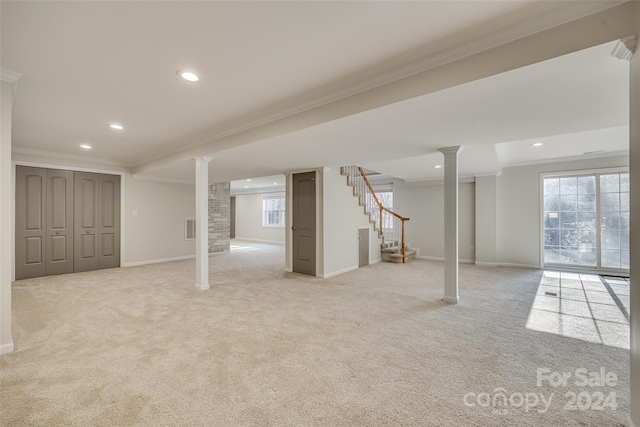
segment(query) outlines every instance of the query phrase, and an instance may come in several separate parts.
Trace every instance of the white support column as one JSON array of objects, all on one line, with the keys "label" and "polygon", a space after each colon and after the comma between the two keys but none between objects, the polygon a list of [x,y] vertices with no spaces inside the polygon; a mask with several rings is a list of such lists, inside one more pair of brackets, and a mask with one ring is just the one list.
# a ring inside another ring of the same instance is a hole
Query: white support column
[{"label": "white support column", "polygon": [[209,185],[208,180],[208,164],[212,159],[209,157],[199,157],[195,159],[195,175],[196,207],[196,279],[195,288],[201,290],[208,290],[210,287],[209,283],[208,228],[208,205],[209,193],[208,189]]},{"label": "white support column", "polygon": [[14,346],[12,335],[12,287],[11,289],[13,258],[13,240],[10,236],[14,234],[12,223],[13,219],[12,186],[13,179],[12,175],[11,146],[12,105],[13,93],[17,80],[6,79],[5,73],[2,69],[2,80],[0,80],[0,191],[0,229],[2,237],[0,241],[0,355],[13,352]]},{"label": "white support column", "polygon": [[459,300],[458,289],[458,185],[457,156],[460,151],[460,146],[445,148],[439,150],[444,154],[444,258],[445,269],[444,286],[444,296],[443,301],[451,303],[458,303]]}]

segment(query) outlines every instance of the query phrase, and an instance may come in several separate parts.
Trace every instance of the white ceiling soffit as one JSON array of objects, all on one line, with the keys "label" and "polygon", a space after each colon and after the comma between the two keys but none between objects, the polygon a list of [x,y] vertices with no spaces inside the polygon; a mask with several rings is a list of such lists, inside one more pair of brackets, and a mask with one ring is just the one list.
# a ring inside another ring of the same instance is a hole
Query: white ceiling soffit
[{"label": "white ceiling soffit", "polygon": [[[621,3],[617,2],[464,1],[458,2],[173,2],[1,2],[1,37],[2,67],[24,75],[14,112],[13,143],[21,149],[77,155],[80,142],[93,145],[91,156],[124,165],[135,165],[161,155],[180,151],[204,140],[302,110],[424,68],[424,59],[445,61],[523,36]],[[176,69],[190,68],[200,74],[201,81],[194,85],[177,79]],[[125,132],[114,133],[105,125],[113,120],[125,124]]]},{"label": "white ceiling soffit", "polygon": [[[628,154],[629,148],[629,126],[621,126],[612,128],[600,129],[584,132],[580,132],[497,144],[496,149],[498,156],[503,167],[510,167],[561,160],[611,156]],[[544,144],[539,146],[532,146],[538,143]]]},{"label": "white ceiling soffit", "polygon": [[[276,174],[297,169],[357,164],[375,171],[410,181],[440,179],[443,171],[432,168],[441,158],[438,148],[460,145],[465,148],[459,156],[459,171],[462,176],[496,173],[505,165],[582,156],[585,151],[617,151],[624,148],[624,132],[620,128],[628,125],[628,97],[629,63],[610,57],[615,41],[606,44],[427,95],[326,123],[299,131],[216,153],[210,164],[210,178],[213,182]],[[193,161],[150,172],[155,175],[193,181]],[[550,142],[543,150],[531,150],[528,141],[542,139]],[[579,134],[574,140],[590,141],[587,146],[560,136],[555,144],[555,136]],[[499,144],[503,164],[496,154],[495,144]]]},{"label": "white ceiling soffit", "polygon": [[[610,57],[613,42],[428,95],[327,123],[290,134],[218,153],[212,162],[212,174],[263,172],[269,174],[301,167],[338,166],[348,164],[358,164],[378,172],[408,180],[437,179],[443,172],[432,168],[441,156],[437,149],[458,144],[465,147],[460,156],[460,174],[468,176],[499,172],[502,165],[496,155],[494,144],[548,137],[626,126],[628,122],[628,63]],[[547,155],[546,159],[581,156],[585,151],[617,150],[625,145],[618,130],[614,149],[610,134],[605,138],[601,132],[592,138],[587,150],[576,144],[556,150],[524,151],[518,161],[537,161],[541,152]],[[234,171],[228,166],[236,164]]]},{"label": "white ceiling soffit", "polygon": [[247,178],[240,180],[235,180],[230,182],[230,190],[232,194],[254,193],[257,192],[263,193],[272,192],[282,192],[285,188],[285,176],[281,174],[272,176]]}]

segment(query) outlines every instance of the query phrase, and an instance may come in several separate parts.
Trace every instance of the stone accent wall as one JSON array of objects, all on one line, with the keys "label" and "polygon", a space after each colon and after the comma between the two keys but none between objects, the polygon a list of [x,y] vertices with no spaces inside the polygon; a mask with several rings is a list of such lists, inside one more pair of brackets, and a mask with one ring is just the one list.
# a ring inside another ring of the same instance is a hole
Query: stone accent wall
[{"label": "stone accent wall", "polygon": [[209,212],[209,253],[230,251],[230,182],[223,182],[210,185],[209,190],[208,210]]}]

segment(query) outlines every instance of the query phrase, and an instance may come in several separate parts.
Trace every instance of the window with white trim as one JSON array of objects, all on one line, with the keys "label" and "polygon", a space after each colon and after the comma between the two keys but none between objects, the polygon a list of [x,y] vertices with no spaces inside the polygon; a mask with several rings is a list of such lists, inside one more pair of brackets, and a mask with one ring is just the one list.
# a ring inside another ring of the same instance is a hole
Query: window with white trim
[{"label": "window with white trim", "polygon": [[629,172],[614,171],[569,175],[543,176],[543,227],[544,261],[545,265],[557,265],[583,267],[610,270],[629,270]]},{"label": "window with white trim", "polygon": [[[379,190],[374,188],[379,201],[386,208],[392,210],[394,209],[393,198],[393,191],[385,190]],[[394,227],[394,217],[386,213],[383,217],[383,230],[392,230]],[[373,201],[373,197],[370,192],[367,192],[367,206],[374,206],[375,202]],[[372,213],[371,219],[377,222],[379,218],[379,210],[375,209]]]},{"label": "window with white trim", "polygon": [[285,227],[285,220],[286,204],[284,195],[265,195],[263,198],[263,227]]}]

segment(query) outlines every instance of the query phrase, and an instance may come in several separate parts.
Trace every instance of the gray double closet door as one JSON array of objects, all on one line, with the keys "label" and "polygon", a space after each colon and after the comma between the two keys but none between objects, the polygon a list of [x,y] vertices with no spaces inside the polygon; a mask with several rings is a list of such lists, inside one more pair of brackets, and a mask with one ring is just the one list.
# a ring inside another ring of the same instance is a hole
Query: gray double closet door
[{"label": "gray double closet door", "polygon": [[51,275],[118,267],[120,266],[120,176],[112,175],[18,166],[16,172],[15,252],[16,266],[16,280]]}]

